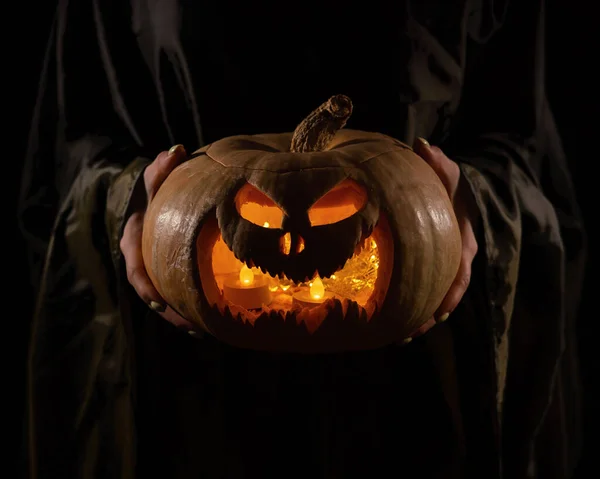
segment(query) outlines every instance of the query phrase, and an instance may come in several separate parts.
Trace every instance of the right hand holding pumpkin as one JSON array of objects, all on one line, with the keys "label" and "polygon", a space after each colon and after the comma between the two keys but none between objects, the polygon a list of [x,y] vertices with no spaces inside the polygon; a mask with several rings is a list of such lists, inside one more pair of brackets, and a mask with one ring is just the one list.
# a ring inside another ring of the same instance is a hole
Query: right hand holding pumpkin
[{"label": "right hand holding pumpkin", "polygon": [[440,178],[452,200],[461,233],[462,243],[462,256],[460,266],[455,279],[433,318],[414,332],[406,342],[425,333],[437,323],[445,321],[461,301],[469,286],[471,275],[471,266],[478,250],[478,244],[474,233],[479,216],[476,204],[465,182],[461,180],[461,173],[458,164],[449,159],[440,148],[431,145],[424,139],[418,138],[415,145],[415,152],[427,162]]},{"label": "right hand holding pumpkin", "polygon": [[[139,210],[133,212],[126,222],[120,244],[120,248],[125,260],[128,280],[142,300],[165,319],[178,327],[190,331],[194,329],[192,324],[180,316],[169,307],[157,291],[147,274],[142,255],[142,234],[145,210]],[[185,160],[187,155],[182,145],[176,145],[169,150],[161,152],[149,166],[144,170],[144,182],[147,200],[146,204],[149,204],[161,185],[170,173],[181,163]]]}]

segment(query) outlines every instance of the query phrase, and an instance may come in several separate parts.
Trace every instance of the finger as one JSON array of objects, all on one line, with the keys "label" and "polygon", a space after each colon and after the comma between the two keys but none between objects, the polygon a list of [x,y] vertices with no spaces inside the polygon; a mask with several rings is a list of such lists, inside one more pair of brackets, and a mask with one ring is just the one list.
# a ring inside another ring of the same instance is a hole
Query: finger
[{"label": "finger", "polygon": [[436,146],[431,146],[424,138],[417,138],[414,148],[415,152],[425,160],[438,176],[444,185],[450,197],[453,198],[455,192],[457,187],[460,176],[460,170],[457,164],[451,160]]},{"label": "finger", "polygon": [[161,152],[151,164],[146,169],[144,173],[144,178],[149,201],[153,198],[156,193],[169,174],[180,164],[184,161],[187,155],[183,145],[175,145],[167,152]]},{"label": "finger", "polygon": [[193,332],[198,334],[193,324],[182,317],[175,311],[171,307],[167,306],[164,312],[160,312],[160,316],[178,328],[188,332]]},{"label": "finger", "polygon": [[436,321],[441,322],[445,321],[458,305],[462,299],[469,286],[471,277],[471,269],[472,259],[463,254],[457,275],[444,299],[435,314]]},{"label": "finger", "polygon": [[431,147],[430,143],[424,138],[418,136],[415,140],[413,147],[414,150],[419,156],[423,157],[423,156],[428,154]]},{"label": "finger", "polygon": [[196,339],[202,339],[204,338],[204,334],[203,332],[196,329],[193,329],[188,331],[188,334],[192,337]]},{"label": "finger", "polygon": [[428,332],[431,328],[437,324],[435,319],[431,318],[424,324],[416,330],[412,332],[409,336],[402,341],[398,342],[399,345],[405,345],[410,343],[414,339]]},{"label": "finger", "polygon": [[153,309],[157,311],[164,311],[165,307],[165,302],[153,285],[147,274],[144,263],[140,247],[141,243],[143,223],[143,213],[137,212],[131,215],[125,226],[122,238],[120,243],[120,247],[125,260],[128,280],[142,300],[148,304]]},{"label": "finger", "polygon": [[434,318],[432,318],[429,320],[410,335],[411,338],[416,338],[424,334],[429,331],[432,327],[436,325],[436,322]]},{"label": "finger", "polygon": [[164,312],[159,312],[159,315],[165,320],[169,322],[179,330],[188,333],[190,337],[194,338],[199,340],[204,338],[204,331],[200,330],[197,326],[183,318],[174,310],[171,307],[167,306]]}]

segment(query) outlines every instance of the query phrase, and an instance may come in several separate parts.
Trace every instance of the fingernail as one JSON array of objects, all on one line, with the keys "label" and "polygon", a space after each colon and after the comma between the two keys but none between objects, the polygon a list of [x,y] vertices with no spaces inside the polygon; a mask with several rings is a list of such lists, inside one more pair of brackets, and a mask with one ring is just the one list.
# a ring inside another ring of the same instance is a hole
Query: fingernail
[{"label": "fingernail", "polygon": [[155,311],[160,313],[165,311],[166,307],[163,305],[157,302],[153,301],[151,301],[149,305],[151,309]]},{"label": "fingernail", "polygon": [[436,321],[439,323],[446,321],[448,318],[450,313],[446,313],[438,317]]},{"label": "fingernail", "polygon": [[191,337],[193,337],[197,339],[202,339],[203,335],[202,334],[198,332],[193,330],[189,330],[188,333]]},{"label": "fingernail", "polygon": [[427,148],[430,148],[430,146],[429,142],[425,139],[421,137],[416,137],[417,141],[423,146]]},{"label": "fingernail", "polygon": [[406,345],[410,343],[411,341],[412,343],[413,338],[411,337],[409,337],[405,339],[402,342],[403,345]]},{"label": "fingernail", "polygon": [[178,144],[173,146],[169,149],[168,154],[169,156],[173,155],[178,152],[182,153],[186,152],[183,146],[184,145]]}]

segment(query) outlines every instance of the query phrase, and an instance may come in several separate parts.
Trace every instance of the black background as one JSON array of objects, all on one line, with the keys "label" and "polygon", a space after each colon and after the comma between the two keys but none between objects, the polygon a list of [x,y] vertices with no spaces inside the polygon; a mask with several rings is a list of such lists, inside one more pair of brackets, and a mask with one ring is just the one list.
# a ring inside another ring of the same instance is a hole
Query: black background
[{"label": "black background", "polygon": [[[599,76],[597,72],[599,38],[593,2],[548,0],[547,5],[547,91],[570,163],[577,193],[588,231],[589,256],[586,281],[578,329],[583,382],[585,390],[584,416],[586,437],[583,456],[576,479],[598,477],[595,457],[600,414],[599,376],[597,350],[599,309],[597,305],[594,274],[598,268],[598,256],[594,248],[599,239],[595,224],[598,217],[598,163],[600,159],[597,136],[600,112],[598,98]],[[55,2],[41,1],[37,3],[24,2],[10,7],[14,12],[6,11],[3,24],[5,52],[2,79],[10,84],[4,88],[4,110],[6,156],[3,160],[5,190],[9,193],[7,209],[10,219],[3,235],[15,243],[9,246],[5,263],[10,275],[3,275],[8,284],[3,289],[7,295],[4,305],[4,345],[3,353],[6,376],[12,385],[3,391],[3,397],[11,402],[3,411],[11,428],[5,428],[8,434],[4,450],[10,460],[22,461],[22,435],[27,347],[33,299],[24,259],[24,248],[17,229],[15,201],[27,139],[28,125],[33,107],[44,49],[51,25]],[[8,473],[7,477],[23,477],[22,462],[15,474]]]}]

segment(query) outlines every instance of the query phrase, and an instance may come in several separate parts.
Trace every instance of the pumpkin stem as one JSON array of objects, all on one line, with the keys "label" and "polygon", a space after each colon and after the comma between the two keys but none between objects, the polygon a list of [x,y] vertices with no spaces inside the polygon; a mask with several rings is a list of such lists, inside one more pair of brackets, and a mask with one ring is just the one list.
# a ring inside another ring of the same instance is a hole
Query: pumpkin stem
[{"label": "pumpkin stem", "polygon": [[290,148],[290,152],[300,152],[321,151],[325,150],[335,135],[337,131],[344,127],[352,112],[353,106],[351,100],[347,96],[339,94],[332,97],[308,115],[296,128],[293,135]]}]

